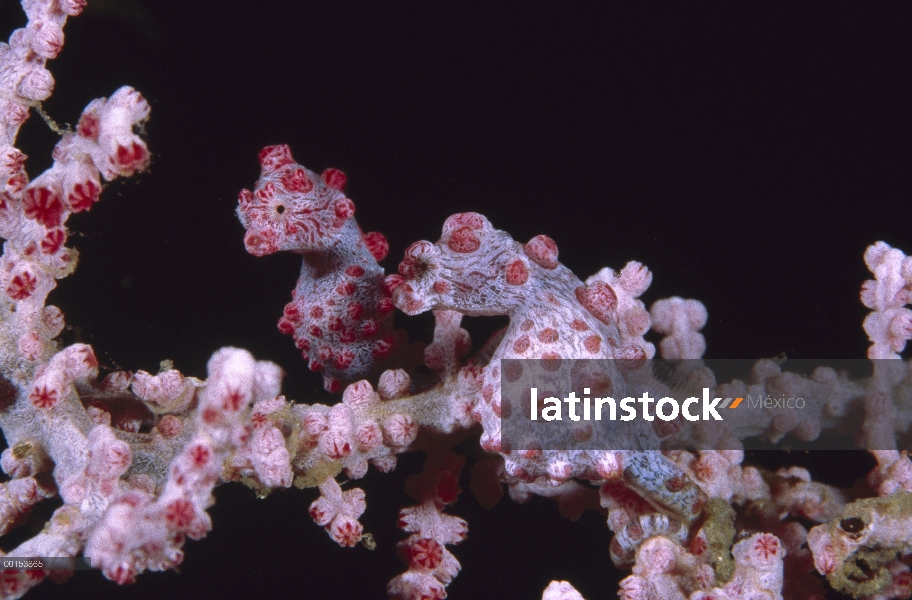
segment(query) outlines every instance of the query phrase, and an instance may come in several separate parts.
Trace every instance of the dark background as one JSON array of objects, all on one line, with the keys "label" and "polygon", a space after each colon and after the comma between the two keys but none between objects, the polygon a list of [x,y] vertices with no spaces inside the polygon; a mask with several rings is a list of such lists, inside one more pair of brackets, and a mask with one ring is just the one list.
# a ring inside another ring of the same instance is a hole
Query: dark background
[{"label": "dark background", "polygon": [[[67,339],[91,343],[104,366],[155,371],[166,357],[186,374],[204,377],[207,357],[220,346],[239,345],[287,370],[285,394],[300,401],[324,401],[320,377],[309,372],[289,339],[274,328],[297,277],[299,258],[286,254],[254,259],[242,248],[243,231],[234,214],[238,191],[258,178],[257,152],[267,144],[288,143],[297,161],[318,172],[330,166],[345,170],[362,229],[382,231],[390,242],[389,272],[412,241],[438,238],[443,220],[455,212],[478,211],[522,242],[542,232],[557,240],[562,261],[582,277],[638,259],[655,273],[645,302],[674,295],[701,299],[708,308],[707,340],[709,357],[754,358],[786,353],[797,358],[857,358],[866,351],[858,289],[868,274],[861,257],[866,246],[880,239],[912,253],[910,219],[912,4],[893,2],[539,2],[378,2],[92,0],[84,13],[67,24],[64,51],[50,66],[58,85],[45,109],[57,120],[74,124],[86,103],[129,83],[153,105],[146,136],[154,158],[148,173],[109,185],[95,209],[68,220],[82,264],[52,295],[72,326]],[[393,476],[368,475],[365,527],[377,535],[379,549],[339,549],[306,515],[314,491],[284,491],[262,501],[235,485],[218,489],[211,536],[188,546],[182,574],[144,574],[137,585],[119,588],[96,573],[81,573],[64,587],[45,583],[29,597],[194,598],[204,593],[216,597],[382,598],[387,581],[403,569],[394,555],[396,511],[411,502],[401,493],[403,475],[420,470],[421,457],[405,457]],[[546,499],[519,508],[508,500],[487,513],[466,492],[450,511],[469,519],[470,539],[453,550],[465,568],[448,590],[451,598],[538,598],[549,579],[570,579],[588,599],[615,597],[618,577],[606,555],[610,536],[602,517],[594,514],[571,526]],[[751,458],[765,464],[809,463],[823,479],[846,485],[866,470],[864,455],[829,453],[812,457],[766,453]],[[48,165],[55,136],[33,117],[19,135],[32,177]],[[17,2],[0,0],[0,40],[25,21]],[[413,338],[429,338],[432,320],[419,317],[407,325]],[[470,326],[478,343],[495,324],[476,319]]]}]

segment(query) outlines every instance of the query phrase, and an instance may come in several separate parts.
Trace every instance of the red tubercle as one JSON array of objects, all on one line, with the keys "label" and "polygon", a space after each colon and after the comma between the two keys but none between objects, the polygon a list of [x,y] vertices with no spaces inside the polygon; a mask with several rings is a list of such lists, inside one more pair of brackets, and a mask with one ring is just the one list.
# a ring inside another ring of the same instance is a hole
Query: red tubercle
[{"label": "red tubercle", "polygon": [[260,151],[258,158],[264,175],[272,173],[284,166],[295,163],[291,154],[289,146],[283,144],[279,145],[267,146]]},{"label": "red tubercle", "polygon": [[[77,373],[81,371],[76,367],[77,361],[81,363],[86,367],[92,369],[98,367],[98,360],[90,346],[80,346],[73,356],[72,368],[72,372],[70,367],[67,368],[68,373]],[[76,375],[74,376],[78,377],[81,375]]]},{"label": "red tubercle", "polygon": [[354,362],[355,356],[354,352],[346,349],[336,354],[335,359],[335,364],[336,368],[340,370],[344,370],[348,368]]},{"label": "red tubercle", "polygon": [[375,320],[366,320],[360,324],[360,335],[364,338],[369,338],[374,336],[377,332],[379,327]]},{"label": "red tubercle", "polygon": [[482,396],[484,400],[488,403],[490,403],[493,397],[493,385],[489,384],[483,386],[482,391]]},{"label": "red tubercle", "polygon": [[327,321],[327,330],[334,332],[338,332],[342,330],[342,322],[340,318],[336,316],[330,316]]},{"label": "red tubercle", "polygon": [[331,364],[334,360],[334,353],[332,348],[327,345],[321,345],[317,350],[317,357],[319,361],[324,364]]},{"label": "red tubercle", "polygon": [[353,201],[346,197],[337,199],[334,204],[334,211],[336,218],[336,225],[339,226],[355,214],[355,207]]},{"label": "red tubercle", "polygon": [[63,214],[65,210],[58,190],[41,186],[28,188],[25,193],[22,203],[24,214],[47,228],[55,227],[61,224]]},{"label": "red tubercle", "polygon": [[518,354],[523,354],[530,348],[531,342],[527,336],[521,336],[515,340],[513,344],[513,351]]},{"label": "red tubercle", "polygon": [[533,238],[527,243],[523,247],[525,254],[534,262],[543,268],[551,270],[557,267],[558,263],[558,249],[554,240],[544,235],[540,235]]},{"label": "red tubercle", "polygon": [[25,188],[28,183],[28,177],[23,173],[14,173],[9,176],[6,182],[7,191],[0,193],[0,200],[2,200],[3,208],[7,208],[9,202],[13,202],[14,196],[12,195],[17,195]]},{"label": "red tubercle", "polygon": [[443,350],[437,344],[431,344],[425,348],[424,355],[425,366],[435,371],[439,371],[443,369],[445,365],[444,354]]},{"label": "red tubercle", "polygon": [[617,353],[616,356],[617,363],[620,368],[625,370],[632,371],[636,370],[642,367],[647,359],[645,350],[639,346],[633,345],[623,346]]},{"label": "red tubercle", "polygon": [[327,457],[333,460],[338,460],[350,455],[352,450],[350,442],[341,433],[332,432],[322,437],[320,441],[321,448],[323,449]]},{"label": "red tubercle", "polygon": [[29,402],[38,409],[49,409],[55,406],[59,400],[59,396],[57,390],[43,385],[42,386],[33,388],[29,396]]},{"label": "red tubercle", "polygon": [[576,288],[575,292],[577,299],[583,307],[587,309],[591,314],[604,323],[609,324],[613,322],[615,312],[618,302],[617,296],[612,288],[606,283],[600,281],[596,281],[591,285],[584,285]]},{"label": "red tubercle", "polygon": [[372,385],[366,380],[362,380],[352,384],[347,388],[343,398],[343,403],[351,407],[356,410],[361,410],[368,407],[375,402],[377,397]]},{"label": "red tubercle", "polygon": [[133,373],[129,371],[115,371],[106,375],[102,381],[101,386],[103,390],[116,393],[125,391],[130,385],[133,379]]},{"label": "red tubercle", "polygon": [[239,204],[241,212],[246,212],[253,203],[255,198],[253,192],[248,189],[243,189],[239,192],[238,199]]},{"label": "red tubercle", "polygon": [[18,301],[23,300],[31,296],[37,286],[37,278],[27,270],[21,273],[13,276],[6,291],[7,295],[12,299]]},{"label": "red tubercle", "polygon": [[[482,436],[481,446],[486,452],[493,453],[500,453],[504,451],[502,440],[499,436],[497,437],[492,436],[488,437]],[[516,474],[519,477],[528,483],[534,481],[535,477],[525,472],[525,469],[519,469]]]},{"label": "red tubercle", "polygon": [[20,578],[21,571],[10,569],[0,572],[0,590],[6,595],[10,597],[21,595],[18,593],[26,591],[23,588],[23,582]]},{"label": "red tubercle", "polygon": [[474,229],[468,226],[464,226],[452,232],[447,243],[448,248],[454,252],[466,254],[475,252],[480,248],[481,242]]},{"label": "red tubercle", "polygon": [[345,270],[345,272],[348,276],[356,278],[360,277],[364,275],[365,271],[362,266],[356,265],[349,265]]},{"label": "red tubercle", "polygon": [[295,325],[284,316],[279,319],[277,327],[280,332],[286,335],[293,335],[295,331]]},{"label": "red tubercle", "polygon": [[332,537],[340,546],[347,547],[351,547],[358,543],[361,539],[363,534],[363,528],[357,520],[343,515],[335,517],[330,527],[330,533]]},{"label": "red tubercle", "polygon": [[583,342],[584,348],[589,352],[594,354],[599,352],[601,347],[602,338],[598,335],[592,335],[585,338]]},{"label": "red tubercle", "polygon": [[340,170],[333,168],[326,168],[321,175],[321,176],[328,187],[341,191],[344,190],[347,180],[345,173]]},{"label": "red tubercle", "polygon": [[307,175],[304,169],[296,168],[284,174],[281,178],[281,182],[285,189],[291,192],[304,193],[310,192],[313,188],[313,183]]},{"label": "red tubercle", "polygon": [[290,321],[294,323],[299,324],[303,321],[303,317],[301,313],[301,307],[296,302],[292,302],[285,305],[283,309],[283,315]]},{"label": "red tubercle", "polygon": [[709,459],[701,459],[696,462],[693,468],[695,474],[697,478],[705,482],[707,482],[716,477],[720,472],[719,466],[713,461]]},{"label": "red tubercle", "polygon": [[215,423],[219,420],[220,415],[219,411],[212,407],[207,407],[202,410],[201,417],[204,423],[211,425]]},{"label": "red tubercle", "polygon": [[389,298],[382,298],[377,304],[377,312],[381,315],[386,315],[390,313],[395,309],[395,305],[393,301]]},{"label": "red tubercle", "polygon": [[505,269],[506,279],[507,283],[511,285],[521,285],[527,282],[529,277],[529,271],[521,259],[515,259],[507,264]]},{"label": "red tubercle", "polygon": [[571,324],[571,328],[577,331],[581,332],[589,330],[589,326],[582,320],[577,318],[573,320]]},{"label": "red tubercle", "polygon": [[554,482],[563,482],[568,480],[572,475],[572,466],[566,462],[557,460],[559,461],[552,461],[548,466],[549,475]]},{"label": "red tubercle", "polygon": [[388,336],[375,342],[374,347],[371,352],[372,356],[376,358],[381,358],[390,354],[394,348],[395,344],[395,338],[392,336]]},{"label": "red tubercle", "polygon": [[85,138],[92,140],[97,140],[100,129],[97,115],[93,112],[89,112],[82,115],[76,127],[77,134]]},{"label": "red tubercle", "polygon": [[443,548],[439,543],[430,538],[420,538],[408,544],[407,551],[409,567],[413,569],[420,569],[430,571],[437,569],[440,565],[443,559]]},{"label": "red tubercle", "polygon": [[385,236],[378,232],[370,232],[363,235],[363,240],[369,251],[376,261],[382,261],[387,255],[389,250],[389,246]]},{"label": "red tubercle", "polygon": [[322,317],[324,313],[322,306],[313,306],[310,310],[310,316],[315,319],[323,318]]},{"label": "red tubercle", "polygon": [[182,423],[179,418],[173,415],[164,415],[159,421],[156,428],[163,437],[168,438],[172,438],[180,434],[183,428]]},{"label": "red tubercle", "polygon": [[53,228],[46,232],[40,243],[41,251],[45,254],[54,254],[61,248],[66,240],[66,232],[61,228]]},{"label": "red tubercle", "polygon": [[503,363],[503,377],[506,381],[511,382],[517,381],[522,377],[523,369],[522,363],[513,361],[507,363]]},{"label": "red tubercle", "polygon": [[324,526],[329,524],[335,515],[331,505],[323,498],[319,498],[311,504],[309,508],[309,516],[319,525]]},{"label": "red tubercle", "polygon": [[390,297],[395,289],[405,281],[405,278],[397,274],[393,274],[385,277],[382,284],[382,290],[385,296]]},{"label": "red tubercle", "polygon": [[145,168],[146,163],[148,160],[148,152],[144,145],[138,141],[134,141],[128,146],[118,145],[115,160],[121,174],[126,175],[130,175]]},{"label": "red tubercle", "polygon": [[312,437],[316,437],[320,435],[328,429],[327,418],[323,415],[316,412],[309,412],[302,418],[302,428],[306,434]]},{"label": "red tubercle", "polygon": [[22,172],[24,167],[25,161],[27,157],[19,150],[15,148],[9,147],[7,151],[0,155],[0,160],[5,167],[11,172]]},{"label": "red tubercle", "polygon": [[196,468],[202,468],[208,465],[212,459],[212,451],[206,446],[199,444],[195,444],[188,449],[188,456],[192,464]]},{"label": "red tubercle", "polygon": [[540,448],[528,448],[530,449],[518,450],[517,453],[519,456],[528,460],[536,460],[542,456],[543,452]]},{"label": "red tubercle", "polygon": [[100,196],[101,188],[97,181],[90,179],[86,179],[85,181],[75,184],[67,196],[67,201],[73,212],[80,212],[84,210],[89,210],[98,200]]},{"label": "red tubercle", "polygon": [[478,213],[470,212],[465,213],[459,213],[452,215],[445,220],[443,227],[444,233],[458,229],[462,227],[468,227],[469,229],[478,231],[484,229],[486,218]]},{"label": "red tubercle", "polygon": [[436,293],[441,294],[448,292],[450,288],[449,282],[442,280],[434,281],[433,288]]},{"label": "red tubercle", "polygon": [[625,529],[628,536],[633,540],[638,540],[646,534],[638,522],[633,521],[628,523]]},{"label": "red tubercle", "polygon": [[57,38],[55,39],[47,39],[44,41],[46,54],[44,55],[48,58],[55,58],[60,52],[62,48],[62,38]]},{"label": "red tubercle", "polygon": [[359,320],[363,312],[363,308],[361,304],[356,302],[351,302],[346,308],[346,313],[349,318],[353,320]]},{"label": "red tubercle", "polygon": [[269,181],[255,191],[254,195],[259,201],[267,202],[276,196],[275,186],[273,182]]},{"label": "red tubercle", "polygon": [[195,517],[195,509],[191,502],[183,498],[179,498],[169,502],[165,509],[165,521],[171,528],[179,531],[187,528],[193,521]]},{"label": "red tubercle", "polygon": [[386,421],[383,428],[384,432],[384,436],[390,445],[394,446],[403,447],[409,445],[415,440],[418,430],[418,426],[410,416],[401,414],[395,414]]},{"label": "red tubercle", "polygon": [[246,403],[247,397],[238,389],[228,389],[222,398],[222,408],[225,410],[236,411],[243,407]]},{"label": "red tubercle", "polygon": [[751,549],[753,554],[764,561],[769,561],[770,558],[777,557],[781,554],[781,547],[778,538],[771,534],[761,534],[755,541]]},{"label": "red tubercle", "polygon": [[686,481],[684,474],[676,474],[671,477],[665,482],[665,486],[668,491],[674,493],[679,492],[685,487]]},{"label": "red tubercle", "polygon": [[350,281],[346,281],[339,284],[336,288],[336,293],[341,296],[349,296],[355,293],[356,289],[355,285]]},{"label": "red tubercle", "polygon": [[349,344],[353,343],[357,340],[357,336],[355,332],[351,329],[343,329],[339,335],[339,341],[344,344]]},{"label": "red tubercle", "polygon": [[320,339],[323,337],[323,332],[321,328],[316,325],[312,325],[308,328],[308,332],[312,337]]},{"label": "red tubercle", "polygon": [[[26,574],[26,578],[33,582],[38,582],[44,579],[45,576],[47,576],[48,572],[42,569],[30,569],[25,571]],[[71,573],[74,571],[65,571]]]},{"label": "red tubercle", "polygon": [[133,567],[125,563],[120,563],[111,569],[105,569],[103,572],[106,577],[120,585],[131,584],[135,582],[136,572]]},{"label": "red tubercle", "polygon": [[559,338],[559,333],[556,329],[552,328],[546,328],[540,331],[539,331],[537,336],[540,342],[545,343],[556,343]]},{"label": "red tubercle", "polygon": [[268,229],[264,229],[259,232],[248,231],[245,235],[244,240],[245,247],[249,253],[255,256],[264,256],[278,251],[278,240],[275,232]]},{"label": "red tubercle", "polygon": [[356,446],[360,452],[365,453],[375,450],[382,444],[382,432],[378,424],[372,421],[368,421],[359,425],[355,438]]}]

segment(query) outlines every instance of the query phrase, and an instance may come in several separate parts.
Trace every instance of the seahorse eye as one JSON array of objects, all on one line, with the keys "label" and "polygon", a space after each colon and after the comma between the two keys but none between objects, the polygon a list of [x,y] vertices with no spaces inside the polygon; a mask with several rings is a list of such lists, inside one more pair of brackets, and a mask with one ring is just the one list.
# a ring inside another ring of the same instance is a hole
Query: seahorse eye
[{"label": "seahorse eye", "polygon": [[859,534],[864,530],[865,526],[864,521],[856,517],[852,517],[850,518],[842,519],[839,524],[840,528],[848,534]]}]

